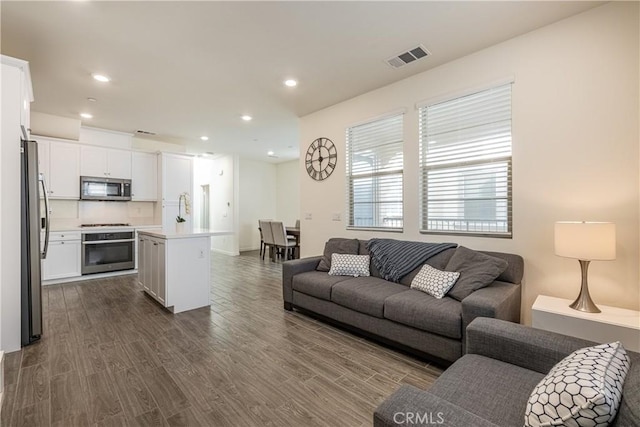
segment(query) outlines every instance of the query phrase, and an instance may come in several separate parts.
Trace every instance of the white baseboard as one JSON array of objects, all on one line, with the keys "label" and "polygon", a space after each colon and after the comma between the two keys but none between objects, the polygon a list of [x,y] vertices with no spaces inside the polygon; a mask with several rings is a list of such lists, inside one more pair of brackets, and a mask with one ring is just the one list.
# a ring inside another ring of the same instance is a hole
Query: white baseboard
[{"label": "white baseboard", "polygon": [[240,252],[253,251],[259,251],[260,249],[260,247],[244,247],[239,249]]}]

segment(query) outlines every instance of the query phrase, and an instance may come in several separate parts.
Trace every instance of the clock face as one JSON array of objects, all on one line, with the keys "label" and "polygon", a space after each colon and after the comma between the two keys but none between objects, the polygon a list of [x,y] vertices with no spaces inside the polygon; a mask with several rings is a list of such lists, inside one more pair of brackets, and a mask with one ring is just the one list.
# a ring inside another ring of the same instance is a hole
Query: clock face
[{"label": "clock face", "polygon": [[317,181],[321,181],[329,177],[335,169],[337,161],[337,149],[331,140],[327,138],[321,137],[313,141],[306,152],[305,163],[306,169],[310,177]]}]

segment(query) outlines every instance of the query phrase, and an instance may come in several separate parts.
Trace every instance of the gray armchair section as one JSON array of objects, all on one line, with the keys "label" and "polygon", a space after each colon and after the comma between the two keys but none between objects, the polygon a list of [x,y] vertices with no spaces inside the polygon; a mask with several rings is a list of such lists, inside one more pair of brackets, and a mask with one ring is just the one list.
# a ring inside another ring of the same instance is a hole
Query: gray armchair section
[{"label": "gray armchair section", "polygon": [[[577,349],[595,345],[595,343],[500,320],[487,318],[477,318],[467,327],[466,340],[467,354],[452,364],[427,391],[404,385],[383,402],[374,413],[374,427],[402,426],[409,427],[434,425],[427,422],[402,422],[398,413],[434,413],[444,418],[441,425],[450,427],[485,426],[499,426],[510,427],[523,424],[526,405],[531,391],[554,365]],[[616,418],[611,425],[615,427],[640,426],[640,354],[627,351],[631,361],[631,368],[626,377],[621,404]]]},{"label": "gray armchair section", "polygon": [[[325,271],[315,271],[322,257],[307,258],[285,262],[283,266],[283,300],[285,310],[300,309],[369,337],[447,366],[464,355],[465,329],[476,317],[494,317],[518,323],[520,318],[521,283],[524,261],[519,255],[505,253],[487,252],[487,254],[507,260],[508,268],[490,285],[474,292],[460,301],[449,296],[439,299],[410,287],[411,280],[423,266],[418,267],[396,283],[384,280],[372,263],[370,277],[329,276]],[[457,249],[448,249],[425,261],[435,268],[443,270]],[[358,241],[359,254],[368,254],[365,241]]]},{"label": "gray armchair section", "polygon": [[320,255],[316,257],[311,257],[288,261],[283,264],[283,292],[284,308],[291,311],[293,299],[293,277],[298,274],[310,271],[314,271],[322,258]]}]

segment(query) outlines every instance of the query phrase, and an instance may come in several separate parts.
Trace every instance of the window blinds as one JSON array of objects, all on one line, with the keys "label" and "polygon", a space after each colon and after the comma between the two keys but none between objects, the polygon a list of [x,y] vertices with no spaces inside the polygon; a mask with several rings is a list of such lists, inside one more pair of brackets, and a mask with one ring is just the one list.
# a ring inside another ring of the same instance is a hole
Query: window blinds
[{"label": "window blinds", "polygon": [[511,84],[507,84],[454,99],[419,108],[420,124],[420,176],[421,198],[421,232],[431,232],[496,235],[509,237],[512,231],[512,185]]},{"label": "window blinds", "polygon": [[348,228],[357,228],[402,230],[403,224],[403,113],[387,117],[346,129],[346,143],[347,163],[346,168],[347,182]]}]

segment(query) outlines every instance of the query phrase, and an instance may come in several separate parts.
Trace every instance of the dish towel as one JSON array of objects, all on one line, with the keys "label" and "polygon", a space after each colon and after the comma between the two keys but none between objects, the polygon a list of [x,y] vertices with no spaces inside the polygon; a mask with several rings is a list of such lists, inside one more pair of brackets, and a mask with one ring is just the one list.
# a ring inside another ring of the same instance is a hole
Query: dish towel
[{"label": "dish towel", "polygon": [[430,258],[445,250],[452,248],[456,248],[458,244],[450,243],[434,243],[403,241],[391,239],[370,239],[367,246],[374,264],[378,269],[382,277],[386,280],[392,281],[398,283],[400,279]]}]

